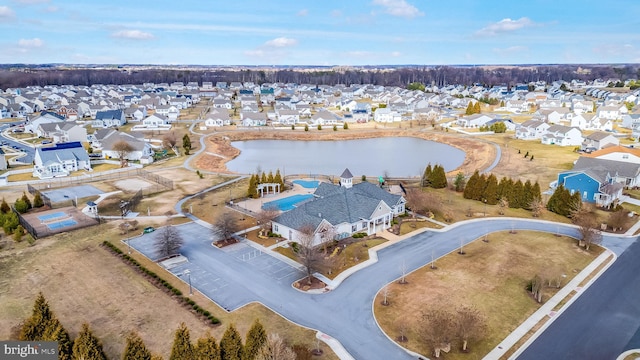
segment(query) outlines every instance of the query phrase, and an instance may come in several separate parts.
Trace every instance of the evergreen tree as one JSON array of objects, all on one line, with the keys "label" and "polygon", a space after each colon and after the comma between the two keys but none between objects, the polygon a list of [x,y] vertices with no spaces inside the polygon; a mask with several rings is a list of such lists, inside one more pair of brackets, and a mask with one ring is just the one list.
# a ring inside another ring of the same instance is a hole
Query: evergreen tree
[{"label": "evergreen tree", "polygon": [[430,186],[429,180],[433,171],[431,164],[429,163],[425,170],[423,174],[421,187],[425,187]]},{"label": "evergreen tree", "polygon": [[32,204],[29,198],[25,192],[23,192],[21,199],[23,201],[27,204],[27,208],[30,209],[32,208]]},{"label": "evergreen tree", "polygon": [[343,127],[344,130],[348,130],[349,128],[349,126],[347,122],[344,122]]},{"label": "evergreen tree", "polygon": [[16,211],[22,214],[27,212],[29,208],[29,205],[22,199],[17,199],[15,203],[14,202],[14,207]]},{"label": "evergreen tree", "polygon": [[534,198],[533,189],[533,187],[529,179],[524,183],[523,192],[523,202],[522,207],[525,209],[530,210],[531,208],[531,204]]},{"label": "evergreen tree", "polygon": [[33,207],[35,208],[39,208],[43,206],[44,206],[44,204],[43,200],[39,191],[37,192],[36,193],[34,197],[33,203]]},{"label": "evergreen tree", "polygon": [[22,241],[22,238],[24,234],[24,229],[22,225],[18,225],[14,232],[13,237],[13,238],[15,242],[19,242]]},{"label": "evergreen tree", "polygon": [[267,340],[267,335],[265,330],[263,326],[257,318],[248,332],[246,336],[246,340],[245,345],[243,351],[243,360],[254,360],[256,359],[261,348],[263,347]]},{"label": "evergreen tree", "polygon": [[181,323],[180,327],[176,330],[173,344],[169,360],[189,360],[193,359],[194,355],[193,347],[191,343],[190,338],[189,330],[185,324],[186,323]]},{"label": "evergreen tree", "polygon": [[498,199],[502,198],[503,196],[506,197],[505,194],[505,188],[507,183],[507,179],[506,177],[502,177],[502,178],[498,184],[497,188],[496,195]]},{"label": "evergreen tree", "polygon": [[272,171],[269,171],[267,179],[268,184],[269,183],[274,183],[274,177]]},{"label": "evergreen tree", "polygon": [[490,205],[496,205],[499,199],[497,193],[498,187],[498,183],[497,179],[495,175],[491,174],[487,179],[486,187],[485,187],[483,195],[483,199],[487,201],[485,202]]},{"label": "evergreen tree", "polygon": [[538,182],[536,181],[533,186],[532,189],[532,194],[534,199],[542,200],[542,196],[540,186]]},{"label": "evergreen tree", "polygon": [[19,337],[19,340],[24,341],[34,341],[41,340],[49,324],[54,317],[54,315],[51,310],[48,303],[41,291],[36,298],[33,308],[31,317],[26,320],[21,329]]},{"label": "evergreen tree", "polygon": [[195,360],[221,360],[219,347],[215,338],[208,332],[202,337],[198,339],[195,348]]},{"label": "evergreen tree", "polygon": [[256,181],[257,176],[256,175],[252,175],[249,182],[249,186],[247,192],[247,196],[251,198],[255,198],[257,195],[257,184],[256,186],[257,179]]},{"label": "evergreen tree", "polygon": [[127,340],[122,358],[124,360],[139,360],[137,359],[146,360],[151,360],[152,356],[150,351],[147,348],[144,342],[136,332],[131,332],[127,338]]},{"label": "evergreen tree", "polygon": [[183,143],[183,148],[185,151],[185,155],[189,155],[191,148],[192,150],[192,145],[188,134],[185,134],[183,137],[182,141]]},{"label": "evergreen tree", "polygon": [[466,199],[473,199],[473,192],[474,190],[477,186],[477,184],[480,179],[480,175],[478,170],[477,169],[469,179],[464,189],[463,193],[463,197]]},{"label": "evergreen tree", "polygon": [[500,107],[505,107],[505,103],[503,99],[500,103]]},{"label": "evergreen tree", "polygon": [[441,165],[435,165],[432,169],[428,182],[430,186],[437,189],[444,188],[447,186],[447,182],[446,175],[444,169]]},{"label": "evergreen tree", "polygon": [[53,319],[50,323],[43,336],[43,341],[54,341],[58,342],[58,360],[72,360],[72,352],[73,344],[69,335],[62,325],[57,319]]},{"label": "evergreen tree", "polygon": [[6,235],[8,235],[12,234],[14,230],[18,227],[19,223],[19,220],[17,215],[13,212],[9,212],[3,216],[4,219],[4,223],[2,225],[4,231]]},{"label": "evergreen tree", "polygon": [[242,360],[243,350],[242,340],[240,335],[234,325],[235,324],[230,324],[223,335],[220,342],[220,355],[222,360]]},{"label": "evergreen tree", "polygon": [[460,172],[458,172],[455,177],[454,182],[455,191],[458,192],[462,192],[465,188],[466,183],[466,179],[464,173]]},{"label": "evergreen tree", "polygon": [[[524,206],[524,186],[521,180],[519,179],[514,183],[512,193],[512,199],[509,200],[510,204],[509,204],[511,208],[523,208]],[[515,204],[511,203],[515,201]]]},{"label": "evergreen tree", "polygon": [[480,114],[481,112],[480,102],[476,102],[473,108],[473,113],[476,114]]},{"label": "evergreen tree", "polygon": [[581,202],[580,193],[576,192],[572,195],[569,190],[565,188],[562,184],[560,184],[549,199],[547,203],[547,209],[552,212],[556,213],[563,216],[570,216],[574,210],[578,210],[581,206]]},{"label": "evergreen tree", "polygon": [[262,172],[261,176],[260,183],[267,183],[268,181],[267,176],[265,172]]},{"label": "evergreen tree", "polygon": [[283,191],[284,189],[284,182],[283,180],[280,172],[278,168],[274,177],[274,182],[280,184],[280,190]]},{"label": "evergreen tree", "polygon": [[10,210],[10,208],[5,199],[3,197],[2,202],[0,205],[0,212],[4,213],[8,213]]},{"label": "evergreen tree", "polygon": [[470,115],[474,114],[474,107],[471,101],[468,104],[467,109],[466,107],[465,115]]},{"label": "evergreen tree", "polygon": [[73,359],[78,360],[106,360],[107,358],[103,350],[102,344],[98,338],[94,336],[90,329],[88,324],[84,323],[81,330],[73,344]]},{"label": "evergreen tree", "polygon": [[483,199],[483,195],[487,184],[487,177],[484,173],[482,174],[481,174],[477,182],[473,191],[473,200],[480,201],[484,200]]}]

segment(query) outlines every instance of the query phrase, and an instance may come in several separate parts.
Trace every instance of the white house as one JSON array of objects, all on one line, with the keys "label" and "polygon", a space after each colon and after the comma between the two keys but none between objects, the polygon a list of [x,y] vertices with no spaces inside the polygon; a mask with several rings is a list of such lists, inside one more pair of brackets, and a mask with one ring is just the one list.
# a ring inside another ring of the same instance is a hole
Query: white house
[{"label": "white house", "polygon": [[150,129],[157,128],[163,126],[170,125],[170,122],[168,117],[157,113],[151,115],[147,117],[142,120],[142,125],[147,128],[152,128]]},{"label": "white house", "polygon": [[272,222],[272,232],[279,234],[289,240],[300,242],[307,232],[311,232],[313,236],[313,244],[317,245],[323,242],[342,239],[360,232],[370,235],[390,228],[394,217],[405,212],[405,200],[402,196],[391,194],[378,186],[367,182],[353,184],[353,176],[347,168],[341,176],[340,185],[321,183],[314,193],[314,198],[299,205],[295,208],[276,217]]},{"label": "white house", "polygon": [[243,126],[265,126],[267,122],[267,114],[258,112],[241,112],[241,121]]},{"label": "white house", "polygon": [[389,123],[394,122],[398,122],[402,120],[400,113],[389,108],[377,108],[373,114],[374,121],[379,122]]},{"label": "white house", "polygon": [[95,116],[95,118],[92,122],[92,127],[97,128],[118,127],[126,124],[126,119],[123,110],[117,109],[119,110],[114,110],[98,111]]},{"label": "white house", "polygon": [[516,130],[516,138],[524,140],[528,140],[541,139],[551,125],[543,121],[539,120],[527,120],[520,125]]},{"label": "white house", "polygon": [[333,125],[338,124],[340,120],[337,115],[331,112],[326,110],[322,110],[317,113],[311,117],[310,121],[312,125]]},{"label": "white house", "polygon": [[614,146],[618,146],[620,143],[619,139],[614,136],[610,133],[606,132],[595,132],[585,137],[581,146],[581,150],[589,152],[600,150],[607,147]]},{"label": "white house", "polygon": [[553,125],[547,129],[546,133],[542,136],[541,140],[542,144],[552,145],[567,146],[577,146],[582,144],[583,138],[580,130],[577,128],[560,125]]},{"label": "white house", "polygon": [[205,126],[210,127],[216,127],[231,125],[231,121],[228,110],[224,109],[221,110],[215,109],[206,115],[205,122]]},{"label": "white house", "polygon": [[52,147],[41,147],[36,149],[34,160],[33,176],[42,179],[67,176],[72,172],[82,170],[91,171],[90,159],[87,152],[80,142],[71,142],[69,143],[59,143]]},{"label": "white house", "polygon": [[153,150],[148,142],[143,139],[124,132],[112,132],[100,141],[103,157],[110,158],[119,159],[121,153],[118,149],[118,144],[123,142],[128,144],[130,146],[131,150],[124,155],[125,159],[131,161],[139,161],[142,163],[149,163],[153,161]]},{"label": "white house", "polygon": [[41,124],[52,123],[59,123],[64,122],[64,117],[55,113],[49,112],[42,112],[40,115],[28,121],[24,128],[25,132],[36,134],[38,128]]},{"label": "white house", "polygon": [[458,119],[456,122],[458,126],[467,127],[482,127],[488,122],[492,120],[492,117],[482,114],[474,114],[472,115],[466,116]]},{"label": "white house", "polygon": [[180,114],[180,111],[176,106],[172,105],[158,105],[155,110],[156,113],[165,116],[172,122],[176,120]]}]

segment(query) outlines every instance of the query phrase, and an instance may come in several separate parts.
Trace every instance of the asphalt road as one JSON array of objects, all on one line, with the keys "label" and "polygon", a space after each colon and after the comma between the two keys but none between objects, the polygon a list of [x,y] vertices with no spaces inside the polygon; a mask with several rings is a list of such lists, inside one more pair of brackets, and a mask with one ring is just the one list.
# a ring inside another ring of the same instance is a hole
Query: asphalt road
[{"label": "asphalt road", "polygon": [[640,348],[640,260],[640,242],[636,241],[611,266],[603,275],[599,278],[532,343],[518,358],[524,360],[551,359],[583,359],[588,360],[615,359],[626,350]]},{"label": "asphalt road", "polygon": [[35,155],[35,151],[34,147],[27,146],[10,138],[3,136],[2,132],[9,127],[24,123],[24,121],[17,122],[7,123],[0,125],[0,141],[4,142],[10,147],[14,146],[19,148],[15,150],[24,152],[26,155],[16,160],[25,164],[32,164]]},{"label": "asphalt road", "polygon": [[[372,310],[373,300],[378,290],[402,275],[401,264],[405,264],[409,272],[430,263],[432,252],[436,258],[458,249],[461,241],[467,243],[489,232],[504,230],[537,230],[574,236],[578,231],[570,226],[519,219],[499,219],[467,221],[450,227],[445,231],[427,231],[394,244],[378,252],[378,262],[352,275],[333,291],[322,294],[305,294],[291,287],[293,281],[303,277],[302,273],[283,263],[277,265],[269,255],[246,255],[250,250],[240,248],[218,249],[211,246],[210,230],[196,223],[177,226],[185,241],[181,251],[190,261],[170,270],[184,280],[184,271],[189,269],[191,284],[225,309],[234,310],[250,302],[258,301],[291,321],[323,332],[337,339],[355,359],[416,359],[388,339],[375,322]],[[153,238],[161,230],[131,240],[131,246],[153,259],[152,245]],[[628,238],[605,236],[604,243],[620,253],[632,243]],[[273,266],[273,270],[265,270]]]}]

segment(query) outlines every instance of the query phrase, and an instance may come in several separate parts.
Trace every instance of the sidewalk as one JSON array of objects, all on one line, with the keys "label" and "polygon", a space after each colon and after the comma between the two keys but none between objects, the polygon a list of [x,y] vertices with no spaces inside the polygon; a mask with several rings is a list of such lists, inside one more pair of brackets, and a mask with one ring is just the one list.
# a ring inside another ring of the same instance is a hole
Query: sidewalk
[{"label": "sidewalk", "polygon": [[[548,316],[549,320],[528,339],[509,359],[514,359],[526,349],[552,322],[559,315],[575,301],[581,294],[595,280],[615,261],[615,258],[604,268],[588,283],[583,287],[579,287],[580,283],[589,276],[610,256],[616,255],[607,250],[599,256],[563,287],[550,299],[545,303],[541,307],[510,334],[489,353],[484,357],[487,359],[497,359],[503,356],[508,351],[523,337],[542,320]],[[574,289],[577,293],[563,305],[557,312],[552,310],[568,296]]]}]

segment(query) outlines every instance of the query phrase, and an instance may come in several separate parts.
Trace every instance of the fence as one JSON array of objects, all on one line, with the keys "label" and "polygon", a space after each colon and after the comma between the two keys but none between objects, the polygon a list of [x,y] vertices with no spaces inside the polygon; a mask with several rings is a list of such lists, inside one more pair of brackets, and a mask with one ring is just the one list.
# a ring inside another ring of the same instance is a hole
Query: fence
[{"label": "fence", "polygon": [[52,235],[59,233],[82,228],[99,224],[100,223],[100,219],[90,217],[82,213],[75,207],[62,208],[67,215],[67,219],[72,219],[76,223],[65,226],[52,228],[38,218],[38,214],[42,215],[44,213],[31,213],[21,214],[12,207],[12,211],[17,214],[19,223],[22,227],[36,239]]}]

